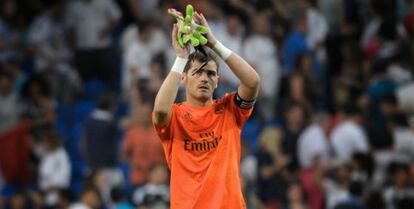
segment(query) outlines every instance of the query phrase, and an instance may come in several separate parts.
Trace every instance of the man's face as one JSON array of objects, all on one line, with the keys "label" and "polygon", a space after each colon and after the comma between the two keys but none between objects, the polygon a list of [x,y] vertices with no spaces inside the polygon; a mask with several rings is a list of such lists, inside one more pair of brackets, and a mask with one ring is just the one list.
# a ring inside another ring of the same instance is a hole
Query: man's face
[{"label": "man's face", "polygon": [[204,64],[198,61],[192,61],[191,67],[188,70],[184,75],[183,81],[186,86],[186,91],[187,95],[200,101],[206,101],[212,98],[214,90],[217,86],[219,77],[217,71],[217,66],[214,61],[210,61],[203,67],[200,70],[199,68]]}]

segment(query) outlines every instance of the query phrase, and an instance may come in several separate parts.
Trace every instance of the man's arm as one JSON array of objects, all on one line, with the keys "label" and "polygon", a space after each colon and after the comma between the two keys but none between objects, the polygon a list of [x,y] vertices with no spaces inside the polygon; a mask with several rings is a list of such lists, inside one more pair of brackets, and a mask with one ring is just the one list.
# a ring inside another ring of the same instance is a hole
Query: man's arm
[{"label": "man's arm", "polygon": [[[238,94],[242,99],[247,101],[251,101],[255,100],[258,94],[259,89],[260,85],[260,78],[257,72],[242,58],[237,54],[231,51],[225,47],[215,38],[210,29],[209,33],[207,35],[208,42],[207,45],[215,51],[226,63],[232,71],[238,78],[241,82],[238,88]],[[198,22],[202,25],[209,27],[208,23],[203,14],[200,14],[196,12],[195,16]]]},{"label": "man's arm", "polygon": [[178,25],[174,24],[172,35],[172,44],[177,56],[176,60],[170,72],[162,84],[158,92],[155,100],[153,112],[154,114],[155,124],[161,127],[168,125],[171,119],[171,114],[172,106],[176,98],[178,90],[180,84],[183,71],[188,58],[188,48],[181,48],[178,44],[177,39],[178,29]]},{"label": "man's arm", "polygon": [[260,78],[256,71],[242,58],[237,54],[233,52],[232,52],[228,59],[226,61],[227,64],[235,75],[238,77],[241,82],[238,88],[238,94],[243,100],[250,101],[255,100],[258,94],[259,89],[260,85]]}]

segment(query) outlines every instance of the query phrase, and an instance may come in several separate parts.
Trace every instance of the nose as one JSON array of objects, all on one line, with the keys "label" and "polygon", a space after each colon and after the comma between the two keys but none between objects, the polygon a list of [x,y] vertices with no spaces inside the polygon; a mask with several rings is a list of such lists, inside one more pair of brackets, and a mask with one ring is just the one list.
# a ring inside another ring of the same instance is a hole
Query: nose
[{"label": "nose", "polygon": [[201,81],[206,82],[208,81],[208,77],[207,72],[202,72],[200,76]]}]

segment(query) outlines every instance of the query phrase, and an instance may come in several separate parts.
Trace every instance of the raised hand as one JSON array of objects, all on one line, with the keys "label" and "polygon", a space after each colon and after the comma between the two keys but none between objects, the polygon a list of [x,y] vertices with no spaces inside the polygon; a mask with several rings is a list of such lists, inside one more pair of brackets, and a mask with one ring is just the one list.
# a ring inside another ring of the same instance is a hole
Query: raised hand
[{"label": "raised hand", "polygon": [[174,49],[177,56],[182,58],[187,59],[189,54],[189,48],[188,44],[181,46],[178,41],[178,37],[179,33],[178,25],[176,24],[173,25],[172,33],[171,38],[172,36],[172,45]]},{"label": "raised hand", "polygon": [[217,40],[213,34],[210,28],[206,19],[202,13],[195,12],[194,18],[195,16],[195,22],[200,25],[205,27],[208,28],[208,32],[205,34],[207,38],[208,42],[207,43],[207,47],[208,45],[211,49],[214,46],[217,41]]}]

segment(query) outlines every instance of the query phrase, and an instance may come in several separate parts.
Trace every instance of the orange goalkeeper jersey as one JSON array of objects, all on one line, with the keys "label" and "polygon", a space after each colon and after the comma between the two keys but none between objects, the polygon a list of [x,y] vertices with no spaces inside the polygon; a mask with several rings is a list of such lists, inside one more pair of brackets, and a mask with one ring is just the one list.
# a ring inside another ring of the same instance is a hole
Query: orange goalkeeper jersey
[{"label": "orange goalkeeper jersey", "polygon": [[214,100],[211,106],[203,107],[197,107],[191,106],[186,102],[178,104],[174,104],[172,108],[172,117],[170,122],[167,126],[162,128],[154,124],[156,130],[162,142],[168,165],[171,171],[170,189],[171,197],[171,209],[222,209],[226,208],[237,209],[246,208],[240,185],[240,140],[241,128],[252,112],[252,108],[244,109],[235,104],[234,100],[236,92],[230,94],[226,94],[221,100]]}]

